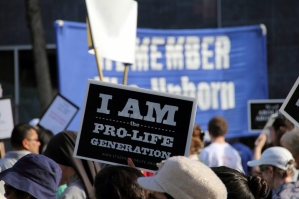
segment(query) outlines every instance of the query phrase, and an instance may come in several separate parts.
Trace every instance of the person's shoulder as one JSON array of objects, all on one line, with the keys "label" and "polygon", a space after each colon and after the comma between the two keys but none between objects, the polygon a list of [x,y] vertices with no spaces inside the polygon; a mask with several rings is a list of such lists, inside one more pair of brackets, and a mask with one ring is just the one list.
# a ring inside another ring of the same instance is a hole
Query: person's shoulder
[{"label": "person's shoulder", "polygon": [[276,196],[278,196],[274,198],[276,199],[285,198],[299,199],[299,183],[298,181],[296,182],[287,182],[283,184],[284,185],[280,187],[280,190],[275,190],[278,192]]},{"label": "person's shoulder", "polygon": [[226,147],[233,151],[238,153],[238,150],[231,145],[232,144],[226,143]]},{"label": "person's shoulder", "polygon": [[12,167],[17,161],[16,159],[10,158],[4,158],[0,160],[0,167],[1,171],[0,172]]},{"label": "person's shoulder", "polygon": [[210,153],[208,152],[214,151],[215,145],[212,143],[202,149],[200,153]]},{"label": "person's shoulder", "polygon": [[86,197],[86,193],[85,193],[83,184],[80,182],[77,181],[69,185],[68,186],[60,196],[59,199],[85,199]]}]

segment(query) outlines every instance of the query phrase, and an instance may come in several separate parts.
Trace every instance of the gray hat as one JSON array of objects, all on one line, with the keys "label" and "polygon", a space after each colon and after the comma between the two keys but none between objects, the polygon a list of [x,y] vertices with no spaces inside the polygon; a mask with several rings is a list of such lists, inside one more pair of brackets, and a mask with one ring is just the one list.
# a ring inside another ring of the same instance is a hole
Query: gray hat
[{"label": "gray hat", "polygon": [[159,192],[167,193],[176,199],[227,199],[227,194],[226,187],[213,171],[208,167],[202,163],[183,156],[175,156],[163,161],[157,165],[159,169],[154,176],[150,177],[141,177],[137,180],[140,186],[145,189],[154,191]]}]

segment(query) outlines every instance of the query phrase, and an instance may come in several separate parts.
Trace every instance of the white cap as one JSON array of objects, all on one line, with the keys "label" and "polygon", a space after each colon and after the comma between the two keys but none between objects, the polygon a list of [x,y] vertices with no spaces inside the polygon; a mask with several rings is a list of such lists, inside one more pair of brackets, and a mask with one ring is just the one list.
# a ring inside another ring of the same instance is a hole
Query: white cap
[{"label": "white cap", "polygon": [[248,163],[246,164],[251,167],[263,165],[270,165],[274,166],[283,170],[286,170],[291,166],[288,164],[290,160],[294,160],[293,156],[292,155],[286,148],[280,147],[270,147],[263,152],[260,159],[246,162]]},{"label": "white cap", "polygon": [[140,177],[137,181],[139,185],[145,189],[160,192],[167,193],[176,199],[199,199],[203,198],[208,199],[227,199],[227,191],[225,186],[215,173],[208,167],[202,163],[183,156],[174,156],[156,165],[160,168],[153,177]]}]

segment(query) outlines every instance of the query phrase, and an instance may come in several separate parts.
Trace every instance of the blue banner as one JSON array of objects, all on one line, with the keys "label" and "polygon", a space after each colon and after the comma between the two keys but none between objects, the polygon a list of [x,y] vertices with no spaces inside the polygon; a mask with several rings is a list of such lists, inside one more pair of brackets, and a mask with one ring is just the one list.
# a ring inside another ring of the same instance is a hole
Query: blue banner
[{"label": "blue banner", "polygon": [[[207,123],[213,116],[220,115],[227,119],[229,126],[228,137],[239,137],[255,135],[258,133],[248,132],[247,101],[251,99],[268,99],[268,85],[266,57],[266,38],[262,26],[255,26],[215,29],[187,30],[166,30],[138,29],[136,43],[136,64],[129,67],[128,80],[127,85],[164,92],[197,97],[197,110],[195,123],[202,126],[203,130],[207,130]],[[99,79],[95,56],[88,53],[88,48],[86,24],[63,21],[63,23],[55,23],[57,38],[58,72],[59,76],[59,92],[79,107],[83,107],[84,96],[87,83],[87,79]],[[123,78],[124,65],[102,58],[101,65],[106,82],[122,84]],[[68,129],[78,131],[81,115],[80,110],[70,125]]]}]

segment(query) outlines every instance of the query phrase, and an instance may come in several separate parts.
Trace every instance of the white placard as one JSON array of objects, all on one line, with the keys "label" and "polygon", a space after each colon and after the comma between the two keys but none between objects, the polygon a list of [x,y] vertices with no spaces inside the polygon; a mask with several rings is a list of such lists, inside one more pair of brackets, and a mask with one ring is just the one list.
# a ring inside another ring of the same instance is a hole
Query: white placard
[{"label": "white placard", "polygon": [[11,100],[9,99],[0,99],[0,139],[10,138],[11,137],[11,133],[14,127],[13,116],[12,111]]},{"label": "white placard", "polygon": [[78,107],[65,98],[60,95],[57,95],[52,102],[42,117],[38,125],[50,130],[55,134],[56,134],[66,129],[69,124],[79,109]]},{"label": "white placard", "polygon": [[86,0],[86,4],[88,13],[88,16],[91,28],[91,33],[94,47],[97,48],[100,56],[119,62],[133,64],[135,61],[135,48],[136,42],[137,20],[137,2],[133,0]]}]

